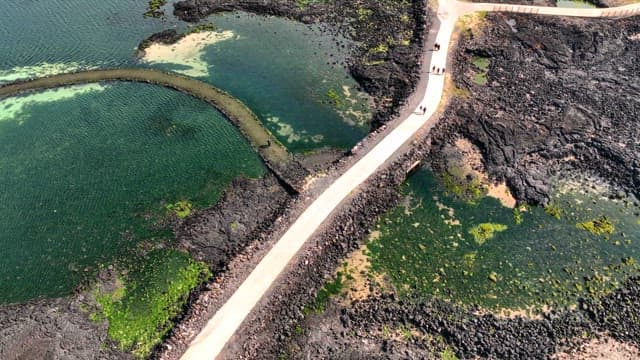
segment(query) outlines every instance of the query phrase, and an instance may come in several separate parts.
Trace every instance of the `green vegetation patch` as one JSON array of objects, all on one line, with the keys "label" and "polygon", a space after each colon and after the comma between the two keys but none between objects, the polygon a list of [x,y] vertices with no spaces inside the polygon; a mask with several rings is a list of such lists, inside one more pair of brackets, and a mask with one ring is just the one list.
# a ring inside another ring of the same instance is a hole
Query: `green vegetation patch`
[{"label": "green vegetation patch", "polygon": [[172,320],[181,312],[191,290],[212,276],[211,272],[205,264],[192,260],[187,254],[173,250],[163,249],[152,251],[138,261],[133,261],[127,273],[120,279],[121,285],[109,294],[98,291],[97,300],[102,310],[94,318],[106,319],[109,325],[108,332],[109,337],[117,342],[122,350],[129,350],[138,358],[147,357],[173,326]]},{"label": "green vegetation patch", "polygon": [[341,106],[342,102],[340,96],[337,91],[333,89],[329,89],[326,94],[327,97],[334,106],[339,107]]},{"label": "green vegetation patch", "polygon": [[615,229],[614,225],[611,222],[607,217],[601,216],[600,218],[589,221],[586,221],[575,224],[577,228],[587,231],[592,234],[599,235],[609,235],[614,233]]},{"label": "green vegetation patch", "polygon": [[[457,196],[445,186],[446,182],[425,169],[418,169],[401,187],[402,196],[411,198],[411,204],[404,203],[382,215],[376,226],[379,236],[369,241],[367,245],[373,277],[383,275],[397,295],[407,301],[419,300],[434,297],[463,304],[476,304],[491,310],[572,306],[579,297],[599,297],[618,287],[625,278],[640,274],[637,259],[640,255],[640,242],[637,241],[636,206],[627,208],[624,203],[605,200],[598,194],[569,193],[555,196],[553,209],[562,209],[562,218],[551,217],[541,206],[526,206],[518,209],[519,217],[514,214],[514,209],[503,207],[497,199],[484,196],[471,203]],[[622,238],[603,241],[601,236],[576,227],[577,223],[586,219],[597,219],[600,234],[610,231],[602,219],[603,215],[618,228],[609,236]]]},{"label": "green vegetation patch", "polygon": [[479,69],[483,71],[489,70],[488,69],[490,64],[490,60],[488,58],[475,56],[472,60],[472,63]]},{"label": "green vegetation patch", "polygon": [[473,236],[474,240],[478,245],[482,245],[488,240],[493,238],[496,232],[501,232],[507,230],[507,225],[494,223],[482,223],[478,225],[471,228],[468,232]]},{"label": "green vegetation patch", "polygon": [[558,205],[553,203],[550,203],[546,205],[545,204],[544,209],[545,213],[553,217],[558,220],[561,220],[562,210]]},{"label": "green vegetation patch", "polygon": [[144,14],[144,16],[149,17],[159,18],[164,16],[164,12],[160,9],[167,3],[167,0],[149,0],[148,5],[147,11]]},{"label": "green vegetation patch", "polygon": [[457,360],[459,359],[451,348],[447,347],[441,354],[441,356],[442,360]]},{"label": "green vegetation patch", "polygon": [[475,176],[466,176],[462,168],[452,166],[446,172],[442,174],[442,180],[445,186],[453,195],[470,203],[475,203],[475,201],[486,195],[487,191],[486,187],[484,186],[479,178]]},{"label": "green vegetation patch", "polygon": [[309,304],[305,307],[303,312],[307,315],[313,313],[319,314],[324,312],[330,298],[333,296],[340,294],[344,286],[345,275],[339,271],[336,276],[333,280],[326,283],[318,292],[314,300]]},{"label": "green vegetation patch", "polygon": [[189,201],[182,200],[172,204],[166,205],[166,210],[170,213],[175,215],[179,218],[183,219],[189,216],[192,212],[193,206]]},{"label": "green vegetation patch", "polygon": [[479,70],[474,74],[473,82],[478,85],[485,85],[488,81],[487,75],[489,70],[490,60],[484,57],[474,57],[472,60],[473,65]]}]

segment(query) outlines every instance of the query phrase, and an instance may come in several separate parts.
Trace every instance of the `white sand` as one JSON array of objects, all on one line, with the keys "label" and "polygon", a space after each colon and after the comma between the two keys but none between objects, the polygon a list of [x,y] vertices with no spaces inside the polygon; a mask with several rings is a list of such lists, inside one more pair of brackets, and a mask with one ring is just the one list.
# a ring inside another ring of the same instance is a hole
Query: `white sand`
[{"label": "white sand", "polygon": [[11,82],[20,79],[38,78],[53,75],[94,68],[96,67],[89,67],[77,62],[72,62],[68,63],[41,63],[37,65],[17,67],[7,70],[0,70],[0,83],[7,82]]},{"label": "white sand", "polygon": [[108,85],[94,84],[88,84],[75,86],[59,88],[17,97],[11,97],[0,100],[0,122],[5,121],[17,121],[21,124],[24,120],[25,110],[28,106],[45,102],[52,102],[69,99],[79,95],[90,92],[103,91]]},{"label": "white sand", "polygon": [[158,43],[154,43],[145,50],[142,59],[144,62],[153,63],[173,64],[185,66],[188,69],[179,69],[175,71],[188,76],[197,77],[209,76],[209,66],[203,58],[205,47],[221,41],[229,40],[235,38],[233,31],[223,31],[221,32],[202,32],[190,34],[181,39],[174,44],[168,45]]}]

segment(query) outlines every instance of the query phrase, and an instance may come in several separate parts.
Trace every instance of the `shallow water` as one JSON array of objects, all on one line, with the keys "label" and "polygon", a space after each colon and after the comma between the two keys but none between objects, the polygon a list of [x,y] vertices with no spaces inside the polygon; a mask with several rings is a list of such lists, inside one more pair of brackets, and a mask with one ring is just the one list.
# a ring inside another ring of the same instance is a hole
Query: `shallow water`
[{"label": "shallow water", "polygon": [[[328,35],[321,33],[317,26],[309,26],[283,19],[232,13],[210,17],[204,21],[215,23],[220,32],[230,32],[234,38],[205,47],[201,58],[196,57],[208,73],[200,78],[228,91],[249,105],[275,134],[293,151],[304,152],[327,146],[350,148],[367,133],[370,114],[367,105],[355,88],[356,84],[343,67],[329,64],[343,59],[345,51]],[[169,28],[187,29],[188,25],[174,18],[168,5],[166,20],[143,18],[146,2],[130,0],[101,1],[95,0],[45,1],[30,1],[17,6],[8,2],[0,2],[0,10],[4,15],[0,27],[0,81],[11,81],[21,77],[29,77],[96,67],[151,66],[137,61],[135,50],[139,42],[153,33]],[[337,91],[342,101],[338,107],[331,103],[327,93],[330,89]],[[153,66],[180,71],[186,68],[182,64],[162,64]],[[349,100],[344,94],[344,86],[353,94]],[[341,114],[363,112],[359,118]],[[361,124],[352,124],[357,119]]]},{"label": "shallow water", "polygon": [[166,216],[165,204],[187,199],[199,208],[213,204],[222,190],[236,176],[258,177],[264,172],[262,162],[233,126],[219,113],[205,103],[174,91],[149,85],[125,83],[114,83],[61,89],[0,101],[0,115],[12,109],[11,117],[0,120],[0,206],[0,246],[3,250],[0,260],[0,302],[17,302],[40,296],[57,296],[66,294],[76,286],[87,270],[90,275],[98,263],[107,263],[133,249],[144,239],[151,240],[172,236],[163,229],[157,233],[146,229],[152,220]]},{"label": "shallow water", "polygon": [[[435,296],[466,304],[478,304],[489,309],[538,307],[545,305],[571,305],[580,296],[599,295],[611,289],[627,276],[638,273],[637,261],[640,255],[640,222],[637,207],[623,201],[609,200],[594,192],[560,194],[552,201],[563,211],[559,220],[549,215],[540,207],[530,207],[520,214],[522,220],[519,224],[512,209],[504,207],[496,199],[485,197],[472,203],[454,198],[428,170],[420,170],[409,178],[401,190],[409,201],[384,215],[375,229],[380,232],[379,238],[368,243],[374,270],[386,274],[398,292],[404,296],[421,298]],[[599,218],[604,215],[616,227],[611,235],[595,235],[577,227],[578,223]],[[493,238],[478,242],[469,231],[483,223],[499,224]]]}]

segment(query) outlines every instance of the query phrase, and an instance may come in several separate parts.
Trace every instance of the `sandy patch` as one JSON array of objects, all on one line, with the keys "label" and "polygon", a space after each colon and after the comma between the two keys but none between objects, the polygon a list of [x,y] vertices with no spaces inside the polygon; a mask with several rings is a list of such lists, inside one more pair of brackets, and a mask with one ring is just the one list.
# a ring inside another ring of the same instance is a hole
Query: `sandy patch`
[{"label": "sandy patch", "polygon": [[[363,244],[359,249],[355,251],[346,259],[342,267],[337,270],[345,275],[343,296],[336,299],[340,302],[347,306],[356,300],[363,300],[372,295],[378,295],[378,289],[384,288],[386,281],[383,275],[372,273],[369,257],[366,250],[366,244]],[[369,242],[378,239],[381,235],[380,231],[372,231],[369,237]]]},{"label": "sandy patch", "polygon": [[28,113],[27,108],[32,105],[70,99],[76,96],[83,94],[102,91],[106,89],[108,85],[96,84],[83,85],[64,87],[44,91],[23,96],[11,97],[0,100],[0,122],[5,121],[17,121],[21,125],[24,121],[25,117]]},{"label": "sandy patch", "polygon": [[488,187],[488,191],[487,196],[495,198],[499,200],[503,206],[511,208],[515,208],[516,204],[516,200],[510,192],[509,188],[507,187],[505,182],[494,184],[490,184]]},{"label": "sandy patch", "polygon": [[282,122],[281,119],[275,116],[267,116],[266,119],[267,122],[272,123],[279,128],[275,131],[279,137],[284,138],[286,142],[290,144],[295,142],[312,143],[319,143],[324,140],[324,136],[320,134],[312,135],[308,134],[306,130],[296,131],[290,124]]},{"label": "sandy patch", "polygon": [[174,64],[186,67],[186,69],[177,69],[173,71],[189,76],[198,77],[209,76],[209,66],[203,58],[205,47],[219,42],[237,38],[232,31],[223,31],[221,32],[202,32],[190,34],[181,39],[174,44],[168,45],[157,43],[151,45],[145,49],[142,61],[153,64]]},{"label": "sandy patch", "polygon": [[640,351],[635,347],[628,344],[617,341],[609,337],[604,337],[600,339],[593,339],[582,346],[578,349],[567,352],[563,352],[557,353],[552,356],[552,359],[559,360],[623,360],[640,359]]},{"label": "sandy patch", "polygon": [[481,182],[487,188],[487,196],[493,197],[500,201],[503,206],[510,208],[514,208],[517,202],[515,198],[511,193],[505,182],[491,182],[485,171],[481,153],[470,141],[464,138],[460,138],[455,141],[455,146],[462,156],[461,166],[466,174],[472,174],[479,178]]}]

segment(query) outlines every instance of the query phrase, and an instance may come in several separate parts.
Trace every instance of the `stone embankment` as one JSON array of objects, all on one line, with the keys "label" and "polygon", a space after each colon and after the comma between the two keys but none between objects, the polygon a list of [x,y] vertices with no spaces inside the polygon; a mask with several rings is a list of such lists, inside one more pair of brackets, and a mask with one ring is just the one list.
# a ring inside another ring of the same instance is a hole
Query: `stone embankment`
[{"label": "stone embankment", "polygon": [[28,91],[47,89],[63,86],[105,81],[122,81],[143,82],[168,87],[200,99],[212,105],[232,122],[248,140],[267,166],[282,182],[287,189],[293,192],[298,192],[303,188],[308,172],[269,131],[262,124],[258,118],[249,108],[236,98],[221,90],[201,81],[175,74],[167,73],[159,70],[140,68],[121,68],[119,69],[101,69],[49,76],[47,77],[11,83],[0,86],[0,98],[14,95]]}]

